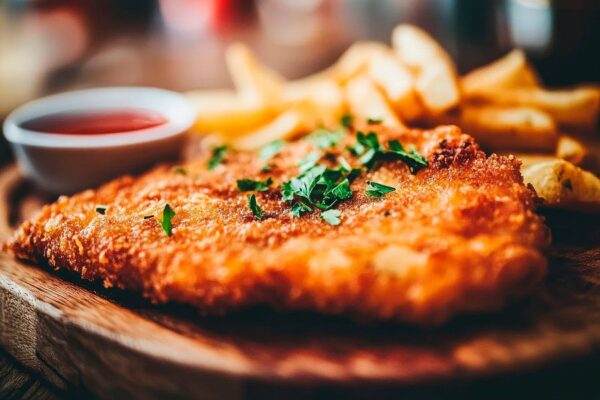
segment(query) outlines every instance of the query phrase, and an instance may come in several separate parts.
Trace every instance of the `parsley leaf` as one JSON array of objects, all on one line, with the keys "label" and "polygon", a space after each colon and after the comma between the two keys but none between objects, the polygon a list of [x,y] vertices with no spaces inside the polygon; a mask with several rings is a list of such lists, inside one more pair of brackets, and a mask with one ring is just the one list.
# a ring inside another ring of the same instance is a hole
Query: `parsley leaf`
[{"label": "parsley leaf", "polygon": [[408,152],[404,148],[399,141],[395,140],[391,140],[388,144],[390,150],[388,154],[396,157],[401,160],[408,165],[410,172],[414,174],[424,167],[428,166],[428,163],[424,156],[419,153],[414,147]]},{"label": "parsley leaf", "polygon": [[353,194],[350,188],[350,184],[349,180],[346,178],[343,180],[337,185],[331,189],[331,194],[340,200],[343,200],[351,198]]},{"label": "parsley leaf", "polygon": [[383,149],[375,133],[370,131],[367,135],[359,131],[356,135],[357,143],[348,150],[353,154],[358,157],[361,163],[371,169],[379,162],[386,160],[400,160],[407,164],[411,173],[415,174],[421,169],[428,165],[427,159],[413,147],[410,151],[406,151],[399,141],[393,140],[388,143],[388,150]]},{"label": "parsley leaf", "polygon": [[173,172],[176,174],[185,175],[183,176],[187,175],[187,170],[184,168],[180,166],[173,168]]},{"label": "parsley leaf", "polygon": [[166,204],[163,210],[162,217],[161,225],[167,236],[171,236],[172,232],[172,224],[171,220],[176,214],[169,204]]},{"label": "parsley leaf", "polygon": [[352,182],[361,174],[362,170],[357,168],[354,168],[348,173],[347,178],[350,182]]},{"label": "parsley leaf", "polygon": [[289,187],[292,193],[304,198],[310,201],[312,192],[321,176],[325,171],[327,167],[321,166],[314,166],[307,171],[303,174],[297,177],[293,178],[289,181]]},{"label": "parsley leaf", "polygon": [[361,130],[356,133],[357,144],[350,149],[350,150],[354,155],[359,156],[359,160],[361,163],[369,168],[372,168],[377,158],[381,151],[381,146],[378,140],[377,135],[373,132],[369,132],[366,136]]},{"label": "parsley leaf", "polygon": [[341,125],[346,128],[348,129],[351,128],[351,127],[353,123],[353,116],[348,114],[343,114],[340,120]]},{"label": "parsley leaf", "polygon": [[269,143],[264,146],[260,149],[259,156],[260,160],[264,161],[268,161],[281,151],[281,150],[285,145],[285,141],[281,140],[276,140]]},{"label": "parsley leaf", "polygon": [[98,214],[105,215],[107,208],[107,206],[103,205],[97,205],[95,208],[95,210]]},{"label": "parsley leaf", "polygon": [[211,170],[217,167],[221,162],[228,150],[227,146],[223,145],[224,146],[219,146],[213,149],[213,151],[211,159],[209,160],[207,165],[209,170]]},{"label": "parsley leaf", "polygon": [[324,150],[335,147],[343,138],[344,134],[341,130],[332,131],[325,129],[321,128],[316,130],[305,138],[307,140],[315,144],[319,148]]},{"label": "parsley leaf", "polygon": [[343,169],[347,171],[351,171],[352,169],[351,165],[349,163],[344,157],[340,156],[337,160]]},{"label": "parsley leaf", "polygon": [[378,198],[379,199],[383,198],[385,194],[395,191],[396,189],[393,187],[370,181],[366,181],[368,185],[365,191],[366,194],[372,197]]},{"label": "parsley leaf", "polygon": [[380,148],[381,147],[376,134],[373,132],[369,132],[366,136],[363,132],[359,131],[358,131],[356,136],[359,143],[368,148],[376,150],[379,150]]},{"label": "parsley leaf", "polygon": [[323,212],[320,214],[321,218],[331,225],[336,226],[340,224],[341,223],[341,219],[340,218],[342,213],[338,210],[332,209]]},{"label": "parsley leaf", "polygon": [[259,205],[258,205],[255,194],[248,196],[248,201],[249,207],[251,210],[256,219],[261,220],[263,217],[263,211]]},{"label": "parsley leaf", "polygon": [[314,167],[317,163],[321,157],[321,155],[319,152],[315,151],[310,153],[303,158],[298,164],[299,169],[301,173],[303,173]]},{"label": "parsley leaf", "polygon": [[292,201],[296,196],[302,199],[305,204],[316,207],[322,210],[329,210],[341,201],[351,198],[353,194],[350,188],[350,178],[354,179],[357,172],[360,173],[360,170],[353,169],[348,175],[346,169],[329,169],[322,165],[317,165],[300,175],[283,184],[282,191],[282,198],[286,201]]},{"label": "parsley leaf", "polygon": [[303,214],[310,212],[312,210],[311,207],[302,202],[297,202],[299,203],[295,203],[292,207],[292,215],[295,219],[299,217]]},{"label": "parsley leaf", "polygon": [[257,181],[249,179],[245,179],[237,180],[237,186],[240,191],[265,191],[269,189],[269,187],[272,183],[272,178],[269,178],[264,181]]},{"label": "parsley leaf", "polygon": [[281,192],[282,198],[284,201],[289,201],[293,200],[294,196],[294,191],[291,186],[291,181],[289,181],[283,183]]},{"label": "parsley leaf", "polygon": [[384,121],[383,120],[382,118],[375,118],[369,117],[371,118],[367,118],[367,124],[380,124]]}]

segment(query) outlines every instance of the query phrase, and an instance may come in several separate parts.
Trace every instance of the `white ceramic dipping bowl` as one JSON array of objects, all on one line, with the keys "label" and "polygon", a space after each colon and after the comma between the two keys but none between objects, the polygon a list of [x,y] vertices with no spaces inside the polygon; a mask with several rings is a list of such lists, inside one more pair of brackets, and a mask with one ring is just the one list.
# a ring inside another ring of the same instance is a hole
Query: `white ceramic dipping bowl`
[{"label": "white ceramic dipping bowl", "polygon": [[[10,143],[22,171],[43,189],[54,194],[69,194],[88,188],[92,188],[115,177],[128,173],[139,173],[158,163],[178,160],[184,143],[186,132],[195,120],[195,112],[185,97],[177,93],[156,88],[134,87],[112,87],[68,92],[35,100],[16,109],[6,118],[3,128],[5,137]],[[95,112],[121,109],[134,109],[161,114],[167,122],[158,126],[136,131],[81,135],[44,133],[25,129],[21,126],[24,122],[50,114],[69,112]]]}]

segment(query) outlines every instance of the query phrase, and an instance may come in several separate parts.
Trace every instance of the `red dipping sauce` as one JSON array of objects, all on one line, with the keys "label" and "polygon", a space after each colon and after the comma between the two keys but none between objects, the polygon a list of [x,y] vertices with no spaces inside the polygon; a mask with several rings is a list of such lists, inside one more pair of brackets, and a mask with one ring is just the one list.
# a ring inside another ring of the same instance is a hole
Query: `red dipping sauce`
[{"label": "red dipping sauce", "polygon": [[92,135],[139,131],[165,124],[167,121],[163,116],[158,113],[151,111],[139,109],[110,109],[101,111],[77,111],[56,113],[46,115],[26,121],[20,124],[22,128],[39,132],[59,134],[86,135]]}]

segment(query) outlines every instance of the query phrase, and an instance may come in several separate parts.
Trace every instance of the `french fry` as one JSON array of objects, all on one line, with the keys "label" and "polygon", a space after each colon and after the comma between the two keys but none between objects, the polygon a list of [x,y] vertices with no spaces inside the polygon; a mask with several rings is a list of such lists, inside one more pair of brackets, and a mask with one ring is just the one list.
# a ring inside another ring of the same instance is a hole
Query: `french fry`
[{"label": "french fry", "polygon": [[234,92],[230,90],[206,90],[202,91],[187,92],[187,97],[194,107],[198,112],[194,126],[190,129],[192,133],[203,134],[214,132],[221,132],[228,135],[235,134],[253,129],[267,122],[275,117],[277,110],[272,108],[268,108],[261,105],[251,104],[244,101]]},{"label": "french fry", "polygon": [[412,121],[420,118],[423,113],[423,108],[417,95],[415,88],[415,80],[410,70],[389,52],[382,52],[375,55],[370,59],[368,69],[368,74],[372,81],[381,89],[396,112],[405,120]]},{"label": "french fry", "polygon": [[308,102],[313,103],[318,121],[321,125],[333,128],[337,126],[341,117],[345,111],[345,104],[344,95],[342,90],[335,81],[328,79],[320,79],[309,82],[297,83],[299,82],[290,82],[285,85],[283,89],[283,101],[288,105]]},{"label": "french fry", "polygon": [[501,152],[500,154],[506,155],[508,156],[512,155],[521,162],[521,171],[523,171],[527,168],[533,165],[539,164],[543,162],[559,160],[556,156],[550,154],[536,153],[529,153]]},{"label": "french fry", "polygon": [[540,83],[535,73],[528,63],[525,54],[520,50],[514,50],[503,57],[489,64],[471,71],[460,80],[461,91],[464,97],[468,98],[481,91],[491,91],[499,88],[514,87],[539,87]]},{"label": "french fry", "polygon": [[398,25],[392,33],[392,41],[395,52],[402,62],[415,70],[417,74],[416,83],[416,89],[425,108],[433,115],[438,115],[458,105],[460,98],[460,93],[454,64],[446,52],[434,39],[421,29],[410,25]]},{"label": "french fry", "polygon": [[566,135],[560,135],[558,141],[556,151],[556,156],[561,159],[568,161],[576,165],[581,165],[588,156],[588,152],[584,143],[577,139],[573,137]]},{"label": "french fry", "polygon": [[405,126],[400,121],[382,94],[374,84],[365,76],[359,76],[350,80],[347,84],[345,90],[346,97],[349,109],[354,118],[365,121],[370,118],[381,119],[383,124],[393,127],[401,127]]},{"label": "french fry", "polygon": [[313,106],[308,102],[303,104],[299,104],[280,114],[271,122],[255,130],[245,133],[231,143],[234,148],[241,150],[255,150],[275,140],[282,139],[291,139],[307,133],[315,129],[317,125],[314,116],[314,111]]},{"label": "french fry", "polygon": [[334,64],[324,70],[317,73],[301,79],[295,82],[302,83],[311,82],[317,80],[332,80],[342,85],[354,77],[364,72],[370,59],[377,54],[389,52],[389,48],[381,43],[366,41],[359,41],[351,45],[340,57]]},{"label": "french fry", "polygon": [[285,80],[276,72],[261,64],[249,48],[241,43],[234,43],[227,48],[226,53],[226,61],[232,79],[240,97],[244,101],[248,104],[253,104],[264,107],[271,107],[279,102],[281,98],[282,86]]},{"label": "french fry", "polygon": [[455,123],[468,133],[474,136],[483,147],[494,150],[521,150],[555,152],[558,136],[554,121],[547,113],[531,107],[514,107],[480,106],[467,105],[461,108],[458,117],[445,118],[440,122]]},{"label": "french fry", "polygon": [[529,106],[541,109],[550,114],[561,125],[589,130],[594,130],[600,107],[600,92],[597,88],[585,87],[568,90],[548,90],[540,88],[499,88],[474,94],[472,98],[478,100],[498,105],[517,106]]},{"label": "french fry", "polygon": [[582,211],[600,212],[600,179],[593,174],[578,167],[564,160],[554,160],[532,165],[523,170],[524,181],[533,185],[539,197],[543,200],[543,204],[548,207],[570,209]]}]

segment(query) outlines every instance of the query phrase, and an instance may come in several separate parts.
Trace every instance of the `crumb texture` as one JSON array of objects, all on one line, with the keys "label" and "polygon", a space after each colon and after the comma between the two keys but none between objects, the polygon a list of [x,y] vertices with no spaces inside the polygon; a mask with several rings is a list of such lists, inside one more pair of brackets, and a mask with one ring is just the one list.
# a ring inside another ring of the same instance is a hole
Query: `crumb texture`
[{"label": "crumb texture", "polygon": [[[535,194],[523,184],[517,160],[495,155],[486,157],[472,138],[451,125],[427,131],[376,128],[380,141],[400,140],[405,147],[415,146],[428,160],[429,166],[412,175],[402,161],[385,162],[379,167],[362,175],[352,183],[353,197],[337,206],[342,213],[340,226],[325,224],[317,211],[293,219],[289,203],[282,201],[278,186],[299,173],[297,162],[317,148],[307,140],[289,144],[271,160],[271,170],[261,173],[264,163],[254,154],[228,152],[222,164],[211,170],[206,169],[209,153],[184,166],[186,174],[177,173],[170,167],[159,167],[138,178],[125,177],[45,206],[38,216],[22,224],[8,246],[18,258],[73,271],[88,280],[101,280],[106,287],[115,286],[137,292],[157,303],[174,302],[191,304],[206,313],[220,313],[264,303],[280,309],[309,310],[334,314],[347,314],[360,319],[392,319],[415,324],[440,324],[456,314],[492,311],[533,290],[545,277],[547,263],[542,251],[550,241],[547,229],[534,210]],[[272,176],[274,183],[268,191],[255,193],[265,217],[256,220],[247,204],[248,193],[238,191],[235,180],[244,178],[262,180]],[[365,195],[366,181],[374,181],[397,188],[381,200]],[[159,221],[166,203],[174,209],[172,236],[167,236]],[[342,154],[354,165],[358,165],[341,144],[322,160],[335,168],[337,155]],[[97,213],[96,205],[107,205],[105,215]]]}]

